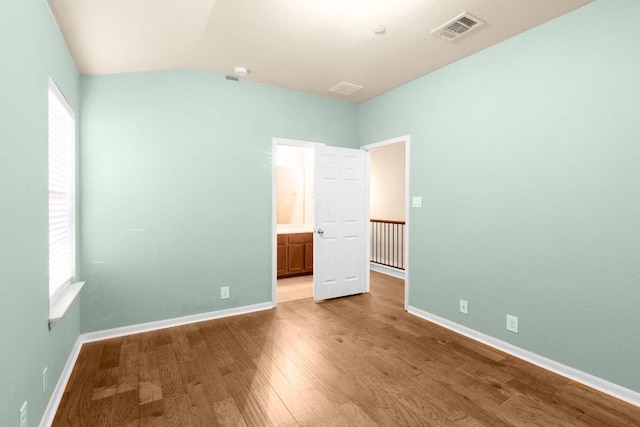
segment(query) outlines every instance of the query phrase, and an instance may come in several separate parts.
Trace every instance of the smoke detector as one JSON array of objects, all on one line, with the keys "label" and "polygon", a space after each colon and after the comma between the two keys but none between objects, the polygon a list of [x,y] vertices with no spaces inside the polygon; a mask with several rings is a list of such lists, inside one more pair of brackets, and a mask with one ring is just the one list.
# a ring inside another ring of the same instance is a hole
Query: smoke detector
[{"label": "smoke detector", "polygon": [[344,95],[351,95],[360,90],[364,87],[346,82],[342,82],[329,89],[330,92],[332,92]]},{"label": "smoke detector", "polygon": [[247,68],[245,67],[239,66],[235,66],[234,69],[234,74],[237,76],[241,77],[245,77],[248,73],[249,72]]},{"label": "smoke detector", "polygon": [[434,35],[446,40],[451,41],[461,36],[470,32],[483,25],[485,22],[467,13],[464,13],[449,21],[431,32]]}]

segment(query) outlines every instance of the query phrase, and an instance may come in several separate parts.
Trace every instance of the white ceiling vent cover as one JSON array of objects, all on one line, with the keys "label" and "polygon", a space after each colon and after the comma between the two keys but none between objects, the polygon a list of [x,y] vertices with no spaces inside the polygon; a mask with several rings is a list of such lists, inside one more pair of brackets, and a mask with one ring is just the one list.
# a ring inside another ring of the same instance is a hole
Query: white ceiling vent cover
[{"label": "white ceiling vent cover", "polygon": [[485,22],[467,13],[463,13],[431,32],[434,35],[450,41],[456,39],[466,33],[470,32],[483,25]]},{"label": "white ceiling vent cover", "polygon": [[332,92],[344,95],[351,95],[360,90],[364,87],[346,82],[342,82],[329,89],[330,92]]}]

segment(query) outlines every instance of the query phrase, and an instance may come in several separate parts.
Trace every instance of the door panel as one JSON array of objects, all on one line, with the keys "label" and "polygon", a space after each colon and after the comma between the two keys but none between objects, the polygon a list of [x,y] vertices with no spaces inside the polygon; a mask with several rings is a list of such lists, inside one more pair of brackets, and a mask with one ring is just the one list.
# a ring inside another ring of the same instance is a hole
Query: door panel
[{"label": "door panel", "polygon": [[366,243],[367,221],[366,166],[365,151],[327,146],[315,148],[315,202],[314,207],[316,235],[314,241],[314,298],[319,299],[333,298],[365,292],[366,287],[366,275],[368,271],[368,263]]}]

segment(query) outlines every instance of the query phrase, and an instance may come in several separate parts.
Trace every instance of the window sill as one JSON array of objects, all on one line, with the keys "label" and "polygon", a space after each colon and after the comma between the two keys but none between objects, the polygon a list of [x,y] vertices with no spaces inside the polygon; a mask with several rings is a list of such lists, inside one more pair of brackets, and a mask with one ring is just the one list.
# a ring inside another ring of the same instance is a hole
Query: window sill
[{"label": "window sill", "polygon": [[85,283],[84,281],[80,282],[75,282],[68,285],[55,300],[50,303],[49,320],[48,319],[49,330],[52,330],[56,323],[60,320],[76,298]]}]

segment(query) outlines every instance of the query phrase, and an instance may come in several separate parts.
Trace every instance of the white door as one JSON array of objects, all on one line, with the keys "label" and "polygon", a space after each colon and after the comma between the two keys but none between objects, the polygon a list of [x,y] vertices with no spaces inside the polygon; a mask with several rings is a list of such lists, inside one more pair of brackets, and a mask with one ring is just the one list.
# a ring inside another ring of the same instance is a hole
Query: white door
[{"label": "white door", "polygon": [[368,199],[366,181],[366,152],[362,150],[323,146],[315,148],[314,188],[314,222],[315,226],[314,247],[314,298],[318,300],[362,293],[367,290],[369,267],[367,245]]}]

